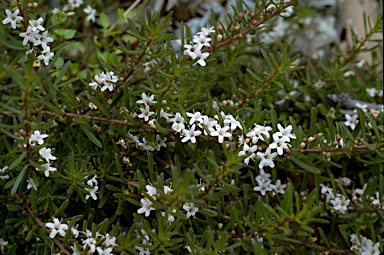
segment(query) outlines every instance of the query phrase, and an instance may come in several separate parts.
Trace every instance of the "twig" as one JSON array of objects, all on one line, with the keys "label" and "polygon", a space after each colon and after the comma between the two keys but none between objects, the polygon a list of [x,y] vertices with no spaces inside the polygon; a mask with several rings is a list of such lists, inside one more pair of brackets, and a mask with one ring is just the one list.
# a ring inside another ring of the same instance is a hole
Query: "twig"
[{"label": "twig", "polygon": [[[25,202],[23,202],[22,205],[23,208],[27,211],[40,227],[45,229],[46,230],[47,230],[44,223],[37,217],[30,207],[25,204]],[[52,238],[53,242],[60,248],[61,252],[65,253],[67,255],[71,255],[71,254],[57,238]]]}]

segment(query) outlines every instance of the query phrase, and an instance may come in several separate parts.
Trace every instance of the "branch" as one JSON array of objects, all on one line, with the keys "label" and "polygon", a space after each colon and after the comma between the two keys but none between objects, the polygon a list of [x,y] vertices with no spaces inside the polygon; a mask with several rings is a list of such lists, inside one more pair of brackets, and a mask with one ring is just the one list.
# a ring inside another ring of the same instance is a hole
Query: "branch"
[{"label": "branch", "polygon": [[[44,223],[37,217],[30,207],[25,204],[25,202],[23,202],[22,205],[23,208],[27,211],[40,227],[45,229],[48,232],[46,228]],[[52,238],[53,242],[60,248],[61,252],[65,253],[67,255],[71,255],[71,254],[57,238]]]}]

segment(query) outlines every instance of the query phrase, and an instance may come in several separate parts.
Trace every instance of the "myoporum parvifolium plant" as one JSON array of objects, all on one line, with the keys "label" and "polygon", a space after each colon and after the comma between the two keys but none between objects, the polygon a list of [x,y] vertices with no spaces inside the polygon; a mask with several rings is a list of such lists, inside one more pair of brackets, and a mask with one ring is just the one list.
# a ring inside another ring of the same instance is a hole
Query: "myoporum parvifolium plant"
[{"label": "myoporum parvifolium plant", "polygon": [[[173,13],[139,12],[140,1],[113,10],[115,15],[106,15],[106,8],[117,1],[67,0],[54,7],[50,1],[5,1],[1,2],[0,47],[1,60],[0,71],[0,254],[305,254],[379,254],[383,253],[384,213],[383,139],[382,74],[378,65],[382,60],[382,43],[370,49],[365,46],[375,33],[382,33],[381,15],[375,20],[365,17],[366,37],[353,36],[353,46],[345,53],[335,47],[329,56],[314,60],[294,48],[295,40],[266,40],[274,33],[278,20],[288,23],[287,30],[300,30],[300,20],[311,17],[304,2],[296,1],[254,1],[253,7],[238,0],[230,13],[219,19],[212,9],[209,22],[196,31],[180,22],[180,36],[168,32],[173,23]],[[359,61],[360,52],[371,52],[373,63]]]}]

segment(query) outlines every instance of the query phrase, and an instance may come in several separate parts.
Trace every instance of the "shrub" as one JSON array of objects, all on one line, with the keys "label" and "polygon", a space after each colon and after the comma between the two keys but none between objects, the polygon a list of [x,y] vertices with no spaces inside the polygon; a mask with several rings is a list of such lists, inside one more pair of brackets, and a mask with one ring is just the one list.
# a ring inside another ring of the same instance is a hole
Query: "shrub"
[{"label": "shrub", "polygon": [[[382,81],[380,67],[382,44],[366,48],[373,35],[382,32],[381,16],[374,22],[365,16],[366,34],[364,38],[353,37],[353,46],[346,54],[337,48],[328,56],[314,59],[308,54],[301,54],[293,35],[282,41],[276,35],[276,27],[283,22],[288,35],[300,31],[300,22],[311,15],[305,4],[292,1],[256,1],[253,7],[240,1],[224,19],[211,11],[210,25],[196,32],[180,23],[180,36],[169,33],[173,12],[138,14],[137,1],[126,10],[119,8],[110,16],[112,1],[91,1],[69,0],[67,5],[54,8],[44,1],[26,4],[22,1],[3,4],[0,44],[1,55],[0,86],[0,171],[1,201],[0,248],[2,254],[144,254],[380,254],[384,221],[383,132]],[[372,53],[373,62],[358,62],[358,54],[363,51]]]}]

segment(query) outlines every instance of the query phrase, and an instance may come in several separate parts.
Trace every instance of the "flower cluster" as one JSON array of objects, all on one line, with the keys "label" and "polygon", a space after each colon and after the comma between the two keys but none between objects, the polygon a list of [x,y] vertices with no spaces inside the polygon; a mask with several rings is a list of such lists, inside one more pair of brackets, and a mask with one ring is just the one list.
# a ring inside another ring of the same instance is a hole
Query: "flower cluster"
[{"label": "flower cluster", "polygon": [[[48,65],[50,60],[53,58],[54,54],[50,48],[49,43],[54,41],[54,39],[48,36],[48,33],[42,25],[44,21],[42,17],[41,17],[36,20],[29,20],[29,24],[25,32],[20,33],[19,36],[23,38],[23,45],[29,44],[35,46],[41,46],[42,48],[41,54],[36,58],[40,61],[43,60],[45,65]],[[21,21],[24,17],[18,16],[19,10],[18,8],[13,12],[7,9],[6,12],[7,16],[2,22],[6,24],[10,23],[12,28],[16,30],[16,23]],[[35,50],[32,48],[26,52],[29,54]]]},{"label": "flower cluster", "polygon": [[86,183],[87,185],[93,187],[91,188],[86,188],[84,189],[90,193],[84,198],[87,200],[91,197],[95,200],[97,200],[97,198],[96,193],[98,189],[98,182],[96,178],[97,178],[97,176],[96,174],[93,178],[89,179]]},{"label": "flower cluster", "polygon": [[[83,254],[83,251],[87,251],[87,254],[93,254],[97,251],[98,255],[113,255],[112,252],[115,246],[119,246],[116,243],[116,238],[107,233],[103,235],[97,232],[95,234],[87,228],[86,231],[79,231],[75,228],[71,228],[71,231],[75,238],[78,238],[79,234],[81,234],[85,237],[81,239],[83,246],[79,248],[79,247],[74,244],[71,247],[73,251],[72,255],[78,255]],[[103,241],[101,244],[101,239]]]},{"label": "flower cluster", "polygon": [[[39,154],[46,162],[47,163],[41,165],[41,167],[35,169],[38,170],[36,171],[43,170],[46,177],[49,177],[50,172],[53,172],[57,170],[57,168],[51,166],[51,162],[52,160],[56,160],[56,157],[51,153],[52,149],[47,147],[43,147],[39,149]],[[44,143],[44,139],[48,137],[48,135],[46,134],[41,134],[40,130],[35,130],[33,134],[32,133],[29,139],[29,145],[31,146],[35,146],[36,144],[41,145],[45,144]],[[32,179],[29,179],[30,187],[31,189],[31,187],[35,188],[36,186]]]},{"label": "flower cluster", "polygon": [[[150,241],[150,237],[147,232],[143,229],[140,229],[141,235],[136,231],[136,232],[139,237],[142,237],[142,244],[145,245],[151,245]],[[139,254],[142,255],[150,255],[150,251],[149,248],[144,248],[140,246],[135,246],[134,248],[139,251]],[[155,232],[155,230],[151,230],[154,232]]]},{"label": "flower cluster", "polygon": [[254,187],[254,191],[260,192],[262,196],[266,196],[266,192],[274,191],[275,193],[279,193],[283,194],[285,193],[285,189],[287,186],[287,184],[281,184],[281,181],[278,179],[275,184],[272,184],[272,180],[270,179],[271,175],[272,174],[266,173],[261,168],[259,174],[255,179],[258,185]]},{"label": "flower cluster", "polygon": [[[145,197],[141,199],[141,205],[143,206],[136,211],[140,214],[144,213],[146,218],[150,215],[150,211],[155,210],[156,209],[152,207],[153,204],[151,200],[150,200],[146,197]],[[155,187],[151,185],[146,185],[147,192],[146,192],[148,196],[150,196],[153,200],[157,200],[156,196],[158,192],[156,188],[157,187]],[[163,187],[164,194],[168,195],[168,194],[172,194],[173,190],[170,186],[165,185]],[[174,217],[169,213],[171,212],[162,212],[163,217],[164,216],[168,213],[168,219],[169,223],[174,221]]]},{"label": "flower cluster", "polygon": [[184,50],[184,55],[188,55],[192,60],[198,59],[196,63],[194,65],[197,63],[202,66],[206,65],[205,59],[209,56],[209,52],[204,52],[202,51],[203,47],[210,47],[210,44],[211,38],[209,38],[210,34],[215,32],[214,27],[209,27],[211,28],[202,28],[200,32],[193,36],[193,41],[189,44],[184,45],[185,51]]},{"label": "flower cluster", "polygon": [[350,241],[352,245],[350,248],[351,251],[356,251],[359,253],[357,254],[366,255],[379,255],[380,253],[380,243],[378,242],[374,244],[373,241],[365,237],[362,237],[361,242],[359,238],[356,234],[351,234],[350,237]]},{"label": "flower cluster", "polygon": [[93,77],[95,81],[89,83],[89,86],[96,90],[99,86],[103,86],[101,88],[101,91],[104,91],[108,89],[109,91],[113,91],[114,89],[115,84],[118,80],[118,77],[114,75],[114,72],[110,71],[111,72],[106,71],[108,72],[102,72],[101,74],[97,74]]},{"label": "flower cluster", "polygon": [[350,200],[345,197],[345,196],[338,193],[339,194],[334,195],[334,192],[332,188],[327,186],[322,183],[320,184],[321,188],[321,191],[320,191],[323,196],[325,196],[325,199],[327,203],[330,202],[335,210],[341,212],[339,213],[345,214],[348,210],[348,206],[350,202]]},{"label": "flower cluster", "polygon": [[[260,158],[259,167],[262,170],[266,165],[272,168],[275,167],[273,160],[277,155],[283,155],[284,150],[288,149],[290,145],[290,139],[296,139],[296,136],[292,132],[292,126],[290,125],[284,128],[279,122],[276,127],[280,130],[272,135],[273,141],[268,146],[265,152],[256,152],[258,148],[257,141],[265,141],[270,138],[270,133],[268,132],[272,130],[272,127],[268,126],[263,126],[256,124],[252,130],[246,134],[247,137],[244,141],[242,150],[238,154],[238,156],[246,156],[243,163],[249,164],[250,159],[255,160]],[[271,152],[273,148],[278,152]]]}]

